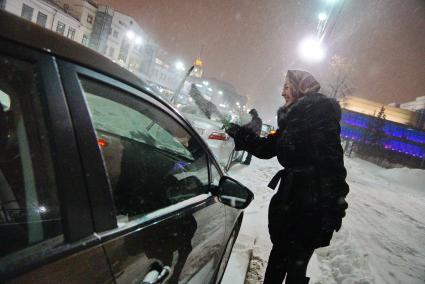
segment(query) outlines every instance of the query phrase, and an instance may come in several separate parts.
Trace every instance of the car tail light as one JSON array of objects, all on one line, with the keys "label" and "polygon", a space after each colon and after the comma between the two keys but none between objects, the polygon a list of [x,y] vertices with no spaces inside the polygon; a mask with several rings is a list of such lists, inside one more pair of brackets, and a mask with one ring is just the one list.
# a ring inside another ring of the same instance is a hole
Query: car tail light
[{"label": "car tail light", "polygon": [[106,148],[104,147],[108,146],[108,144],[104,139],[100,138],[98,140],[98,144],[101,149]]},{"label": "car tail light", "polygon": [[213,132],[209,135],[208,139],[215,140],[220,140],[225,141],[229,140],[229,135],[223,132]]}]

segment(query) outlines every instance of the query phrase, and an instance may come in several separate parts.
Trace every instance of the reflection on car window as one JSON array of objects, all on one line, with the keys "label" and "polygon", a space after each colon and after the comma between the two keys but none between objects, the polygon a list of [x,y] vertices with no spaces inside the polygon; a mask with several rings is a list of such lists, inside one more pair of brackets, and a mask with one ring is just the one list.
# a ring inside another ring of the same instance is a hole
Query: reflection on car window
[{"label": "reflection on car window", "polygon": [[[34,108],[39,108],[35,91],[35,85],[32,65],[24,62],[1,56],[0,58],[0,193],[0,267],[18,255],[26,255],[38,250],[36,246],[43,247],[43,241],[53,238],[62,234],[60,214],[51,165],[45,149],[48,145],[47,141],[43,141],[41,137],[46,137],[46,130],[41,120],[34,119],[31,107],[22,102],[30,102]],[[11,258],[2,258],[9,255]]]},{"label": "reflection on car window", "polygon": [[[145,115],[126,106],[105,98],[88,93],[85,94],[88,102],[92,107],[92,115],[97,129],[107,132],[114,133],[122,137],[124,137],[166,150],[172,151],[188,158],[192,158],[191,154],[183,145],[183,143],[171,135],[166,131]],[[127,115],[122,115],[124,113]]]},{"label": "reflection on car window", "polygon": [[119,225],[125,224],[129,221],[200,195],[208,193],[208,164],[206,154],[194,137],[169,116],[155,107],[118,90],[113,89],[101,84],[82,78],[81,80],[89,107],[112,187]]}]

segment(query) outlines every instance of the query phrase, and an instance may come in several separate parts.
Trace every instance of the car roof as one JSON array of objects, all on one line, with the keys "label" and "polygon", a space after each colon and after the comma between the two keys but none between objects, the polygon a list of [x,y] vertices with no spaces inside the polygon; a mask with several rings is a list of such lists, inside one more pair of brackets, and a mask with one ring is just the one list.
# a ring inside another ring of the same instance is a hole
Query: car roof
[{"label": "car roof", "polygon": [[147,89],[147,84],[132,73],[93,50],[66,37],[35,24],[27,20],[0,9],[0,38],[7,39],[27,46],[40,51],[45,52],[100,72],[140,88]]}]

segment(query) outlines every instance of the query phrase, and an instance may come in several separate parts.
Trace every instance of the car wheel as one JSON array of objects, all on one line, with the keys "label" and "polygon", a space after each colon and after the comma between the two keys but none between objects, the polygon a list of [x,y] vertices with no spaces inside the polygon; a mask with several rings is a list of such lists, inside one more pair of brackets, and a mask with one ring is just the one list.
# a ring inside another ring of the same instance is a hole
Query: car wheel
[{"label": "car wheel", "polygon": [[216,284],[221,283],[224,273],[231,255],[232,249],[237,238],[241,224],[242,219],[239,219],[234,228],[230,236],[221,261],[218,272],[216,276],[216,280],[215,282]]}]

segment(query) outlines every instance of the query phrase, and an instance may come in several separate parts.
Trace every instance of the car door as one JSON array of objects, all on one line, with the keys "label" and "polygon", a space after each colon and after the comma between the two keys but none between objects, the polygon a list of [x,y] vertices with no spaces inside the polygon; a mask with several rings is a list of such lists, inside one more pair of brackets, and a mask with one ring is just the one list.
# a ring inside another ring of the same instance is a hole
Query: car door
[{"label": "car door", "polygon": [[[75,125],[78,129],[77,138],[88,161],[83,162],[93,171],[90,175],[107,182],[92,182],[103,187],[89,189],[99,195],[107,193],[112,201],[111,205],[105,198],[101,198],[110,209],[116,221],[110,228],[96,229],[103,243],[117,283],[134,283],[149,279],[160,279],[159,283],[210,283],[215,276],[221,257],[224,234],[225,214],[224,206],[210,192],[210,186],[208,153],[200,138],[175,114],[153,98],[121,82],[100,74],[65,62],[61,62],[61,73],[67,90]],[[95,219],[104,222],[102,215],[94,212]]]},{"label": "car door", "polygon": [[113,279],[111,271],[99,239],[93,233],[93,224],[82,170],[71,122],[54,60],[49,56],[0,38],[0,274],[0,283],[47,283],[80,282],[112,283]]}]

